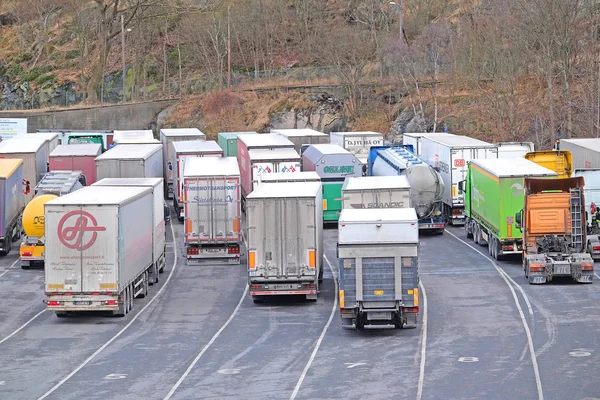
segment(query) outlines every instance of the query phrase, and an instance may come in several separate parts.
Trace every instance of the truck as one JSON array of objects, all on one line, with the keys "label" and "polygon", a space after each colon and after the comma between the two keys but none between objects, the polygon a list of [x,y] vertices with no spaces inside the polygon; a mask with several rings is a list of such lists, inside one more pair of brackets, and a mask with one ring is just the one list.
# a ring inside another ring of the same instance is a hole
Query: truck
[{"label": "truck", "polygon": [[148,280],[149,286],[159,282],[159,274],[164,272],[166,260],[166,215],[170,212],[164,201],[164,187],[163,178],[104,178],[93,184],[92,187],[131,187],[150,188],[152,191],[152,206],[152,221],[153,225],[152,238],[152,266],[148,272]]},{"label": "truck", "polygon": [[55,148],[50,155],[49,160],[49,172],[61,170],[70,171],[81,171],[84,179],[84,186],[90,185],[96,182],[96,163],[95,159],[101,154],[102,149],[101,144],[88,143],[90,144],[80,144],[60,145]]},{"label": "truck", "polygon": [[90,144],[88,143],[99,144],[102,146],[102,152],[106,151],[112,143],[113,135],[113,131],[109,130],[66,130],[44,129],[39,129],[35,132],[40,133],[42,132],[47,133],[57,133],[58,135],[59,144]]},{"label": "truck", "polygon": [[572,165],[573,169],[581,169],[600,168],[600,138],[581,138],[579,139],[560,139],[557,144],[559,150],[568,151],[571,155]]},{"label": "truck", "polygon": [[466,179],[468,168],[468,161],[476,159],[498,158],[498,147],[492,144],[466,136],[446,136],[424,137],[421,143],[422,153],[420,157],[440,173],[444,186],[444,192],[442,197],[443,213],[446,224],[464,226],[465,221],[464,206],[464,193],[458,189],[458,183]]},{"label": "truck", "polygon": [[556,277],[569,277],[580,283],[591,283],[594,275],[594,265],[592,257],[586,252],[586,220],[584,188],[584,178],[580,176],[575,178],[551,179],[525,178],[524,183],[525,196],[523,209],[515,215],[516,226],[523,232],[523,268],[529,284],[543,284],[551,281]]},{"label": "truck", "polygon": [[412,145],[393,146],[380,146],[372,147],[369,157],[369,175],[381,177],[388,176],[405,176],[410,186],[411,207],[415,208],[419,222],[419,231],[424,232],[443,234],[445,229],[445,220],[443,198],[445,187],[441,175],[431,166],[426,163],[407,148]]},{"label": "truck", "polygon": [[524,178],[537,178],[556,179],[557,173],[524,158],[502,159],[504,158],[492,159],[470,160],[468,168],[468,173],[465,181],[459,183],[459,188],[464,194],[464,199],[466,220],[465,225],[467,237],[472,238],[476,244],[483,246],[487,244],[489,255],[498,260],[509,254],[523,254],[523,237],[521,233],[515,226],[514,215],[522,209],[524,204]]},{"label": "truck", "polygon": [[185,199],[183,189],[183,175],[186,162],[192,158],[203,157],[223,157],[223,151],[216,142],[212,141],[181,141],[172,143],[173,150],[172,155],[172,159],[169,166],[173,173],[173,203],[178,220],[184,222],[184,207]]},{"label": "truck", "polygon": [[113,130],[113,145],[116,145],[123,141],[132,140],[150,140],[154,139],[154,135],[152,130]]},{"label": "truck", "polygon": [[323,213],[323,222],[328,224],[337,223],[342,209],[342,188],[345,181],[346,177],[358,177],[362,176],[362,165],[356,156],[338,145],[332,144],[319,144],[309,146],[302,155],[303,171],[315,171],[321,178],[322,183]]},{"label": "truck", "polygon": [[571,177],[574,168],[573,165],[573,158],[571,152],[566,150],[541,150],[530,152],[525,154],[524,158],[525,158],[539,165],[557,172],[559,179],[567,178]]},{"label": "truck", "polygon": [[321,182],[320,176],[314,171],[301,171],[290,174],[291,173],[263,173],[260,178],[260,183],[283,182]]},{"label": "truck", "polygon": [[186,200],[184,207],[184,240],[188,265],[207,263],[240,264],[241,224],[240,173],[237,161],[234,157],[203,157],[201,158],[190,158],[186,163],[182,179],[184,196]]},{"label": "truck", "polygon": [[573,173],[573,177],[583,177],[585,184],[584,188],[585,204],[587,227],[587,251],[595,261],[600,259],[600,168],[586,168],[584,169],[575,169]]},{"label": "truck", "polygon": [[38,138],[44,139],[46,142],[46,155],[48,156],[59,144],[59,137],[58,133],[54,132],[37,132],[35,133],[29,133],[17,135],[16,138],[29,139],[33,137]]},{"label": "truck", "polygon": [[409,145],[413,145],[413,153],[420,157],[421,153],[421,142],[423,137],[430,137],[442,135],[448,135],[457,136],[452,134],[443,132],[435,132],[413,133],[408,132],[402,134],[402,143],[404,146]]},{"label": "truck", "polygon": [[323,243],[322,190],[320,182],[283,182],[259,185],[247,198],[247,225],[246,234],[248,255],[247,261],[249,293],[255,303],[260,302],[273,295],[303,295],[310,301],[317,301],[320,285],[323,279]]},{"label": "truck", "polygon": [[105,178],[139,178],[162,177],[163,168],[162,151],[162,144],[141,144],[134,146],[115,146],[99,156],[95,158],[96,166],[96,176],[97,180]]},{"label": "truck", "polygon": [[366,131],[362,132],[330,132],[330,143],[337,145],[349,151],[349,152],[357,157],[363,167],[363,175],[367,174],[368,157],[371,146],[384,146],[384,141],[383,134],[377,132]]},{"label": "truck", "polygon": [[112,187],[92,186],[49,201],[45,205],[46,252],[45,257],[45,292],[47,309],[55,312],[58,317],[65,317],[68,313],[84,311],[107,311],[121,318],[132,310],[134,298],[144,298],[148,293],[149,277],[153,267],[153,219],[148,217],[153,214],[153,198],[152,189],[144,187]]},{"label": "truck", "polygon": [[0,159],[0,241],[0,256],[5,256],[10,252],[13,242],[21,237],[22,227],[21,217],[25,205],[23,191],[23,160],[19,159]]},{"label": "truck", "polygon": [[197,128],[176,128],[171,129],[160,129],[160,140],[162,144],[164,166],[163,164],[163,175],[165,178],[165,193],[168,199],[173,199],[173,172],[170,168],[173,157],[172,154],[172,147],[171,143],[181,141],[189,141],[206,140],[206,135]]},{"label": "truck", "polygon": [[498,158],[511,158],[524,157],[527,153],[535,151],[535,146],[533,142],[500,142],[495,144],[498,148]]},{"label": "truck", "polygon": [[73,192],[82,188],[82,171],[54,171],[46,174],[38,184],[35,189],[35,197],[25,208],[22,215],[22,224],[25,235],[20,245],[20,265],[22,269],[29,269],[30,267],[39,266],[44,267],[45,242],[44,223],[44,204],[49,201],[66,194]]},{"label": "truck", "polygon": [[238,145],[238,136],[241,134],[259,134],[254,131],[249,131],[247,132],[218,132],[218,145],[222,148],[225,157],[237,157]]},{"label": "truck", "polygon": [[23,159],[23,165],[22,175],[24,191],[23,191],[25,206],[32,200],[35,194],[33,190],[48,169],[47,163],[46,144],[45,139],[39,138],[29,138],[21,139],[16,137],[11,139],[0,142],[0,159]]},{"label": "truck", "polygon": [[270,133],[282,135],[294,143],[295,150],[301,155],[303,151],[307,146],[305,145],[320,144],[325,144],[330,143],[329,135],[312,129],[271,129]]},{"label": "truck", "polygon": [[413,208],[395,208],[393,209],[344,209],[341,214],[338,229],[337,251],[339,262],[339,303],[342,326],[347,329],[380,328],[416,328],[419,310],[419,240],[417,215]]},{"label": "truck", "polygon": [[342,188],[342,209],[362,209],[385,208],[407,208],[411,207],[410,184],[405,176],[375,176],[373,177],[347,177]]}]

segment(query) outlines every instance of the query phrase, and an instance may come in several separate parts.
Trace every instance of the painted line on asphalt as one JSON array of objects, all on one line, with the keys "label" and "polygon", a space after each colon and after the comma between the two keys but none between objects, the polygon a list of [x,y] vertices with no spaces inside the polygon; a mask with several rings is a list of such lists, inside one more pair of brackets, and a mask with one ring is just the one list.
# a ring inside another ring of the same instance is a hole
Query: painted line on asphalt
[{"label": "painted line on asphalt", "polygon": [[[67,381],[88,364],[100,353],[124,333],[144,312],[164,291],[171,279],[176,268],[177,262],[177,246],[174,246],[174,256],[171,270],[164,284],[152,299],[132,318],[130,322],[126,325],[116,334],[90,356],[81,364],[68,375],[60,381],[53,387],[37,400],[43,400],[59,388]],[[175,243],[176,238],[172,222],[169,222],[172,235],[172,239]]]},{"label": "painted line on asphalt", "polygon": [[595,271],[594,274],[596,277],[596,278],[600,279],[600,277]]},{"label": "painted line on asphalt", "polygon": [[11,264],[1,275],[0,273],[0,278],[4,276],[7,273],[18,263],[20,259],[18,257],[13,264]]},{"label": "painted line on asphalt", "polygon": [[518,310],[526,333],[535,377],[539,400],[543,400],[543,392],[540,374],[535,351],[533,343],[531,331],[528,324],[524,313],[514,288],[510,281],[515,282],[508,277],[506,275],[497,264],[487,257],[484,253],[458,237],[447,230],[444,230],[457,240],[475,251],[481,255],[495,267],[498,271],[511,291],[513,298]]},{"label": "painted line on asphalt", "polygon": [[332,274],[335,286],[334,297],[334,301],[332,309],[329,318],[318,339],[315,345],[315,347],[295,387],[293,392],[290,397],[290,400],[294,400],[295,399],[306,376],[314,360],[322,342],[328,329],[331,324],[337,308],[337,304],[338,284],[335,272],[331,264],[324,254],[323,257],[327,264]]},{"label": "painted line on asphalt", "polygon": [[45,307],[43,310],[39,312],[20,327],[9,335],[0,341],[0,345],[6,341],[16,334],[28,325],[39,316],[48,310]]},{"label": "painted line on asphalt", "polygon": [[425,370],[426,351],[427,337],[427,297],[425,287],[420,280],[419,286],[423,295],[423,313],[421,333],[422,337],[421,344],[421,353],[420,368],[418,385],[417,394],[417,400],[421,400],[422,396],[424,382]]},{"label": "painted line on asphalt", "polygon": [[212,345],[219,336],[226,328],[233,319],[237,313],[243,302],[246,296],[248,289],[249,285],[246,285],[245,289],[236,307],[228,319],[225,323],[215,334],[211,339],[204,347],[188,367],[184,373],[164,398],[163,400],[167,400],[171,398],[175,392],[190,373],[191,371],[210,346]]}]

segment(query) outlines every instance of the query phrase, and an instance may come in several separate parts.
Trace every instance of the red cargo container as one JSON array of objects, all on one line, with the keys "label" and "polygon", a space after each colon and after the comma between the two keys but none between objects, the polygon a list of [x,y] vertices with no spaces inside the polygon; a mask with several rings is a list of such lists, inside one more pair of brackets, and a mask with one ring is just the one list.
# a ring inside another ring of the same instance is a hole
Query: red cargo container
[{"label": "red cargo container", "polygon": [[50,155],[49,160],[49,170],[54,171],[59,170],[82,171],[88,186],[96,182],[96,167],[95,158],[101,154],[102,146],[99,144],[70,144],[66,145],[60,145],[55,148]]}]

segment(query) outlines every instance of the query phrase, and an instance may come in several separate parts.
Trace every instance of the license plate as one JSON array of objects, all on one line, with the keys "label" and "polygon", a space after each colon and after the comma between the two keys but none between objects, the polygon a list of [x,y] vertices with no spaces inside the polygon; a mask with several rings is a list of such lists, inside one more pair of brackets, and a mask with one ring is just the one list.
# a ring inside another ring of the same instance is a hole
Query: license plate
[{"label": "license plate", "polygon": [[74,304],[77,305],[90,305],[93,303],[90,301],[74,301]]},{"label": "license plate", "polygon": [[391,319],[391,313],[389,312],[374,312],[370,313],[367,313],[367,316],[368,320],[387,320]]},{"label": "license plate", "polygon": [[279,285],[275,285],[275,289],[280,290],[290,290],[294,287],[293,286],[292,284],[283,284]]},{"label": "license plate", "polygon": [[554,274],[557,275],[570,275],[571,270],[570,269],[570,265],[555,265],[554,270]]}]

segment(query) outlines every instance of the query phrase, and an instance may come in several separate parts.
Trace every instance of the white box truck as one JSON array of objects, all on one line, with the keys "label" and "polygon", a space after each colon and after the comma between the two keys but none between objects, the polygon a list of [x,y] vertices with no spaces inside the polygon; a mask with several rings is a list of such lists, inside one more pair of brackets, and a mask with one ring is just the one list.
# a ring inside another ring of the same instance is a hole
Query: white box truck
[{"label": "white box truck", "polygon": [[168,199],[172,199],[173,191],[172,185],[173,181],[172,168],[171,164],[173,159],[172,152],[173,151],[171,143],[181,141],[187,141],[206,140],[206,135],[197,128],[175,128],[171,129],[160,129],[160,140],[163,146],[163,159],[164,163],[163,168],[163,175],[165,178],[165,193]]},{"label": "white box truck", "polygon": [[446,219],[446,223],[452,225],[465,225],[464,202],[464,193],[458,189],[459,182],[465,180],[468,172],[468,162],[475,159],[498,158],[498,146],[480,140],[465,136],[448,135],[444,136],[423,137],[421,143],[422,154],[419,156],[426,162],[437,170],[441,176],[444,184],[444,193],[442,199],[444,209],[443,214]]},{"label": "white box truck", "polygon": [[413,153],[417,155],[421,155],[421,142],[423,137],[430,137],[442,135],[448,135],[457,136],[452,134],[443,132],[435,132],[415,133],[411,133],[407,132],[402,134],[402,145],[411,145],[413,148],[412,154]]},{"label": "white box truck", "polygon": [[236,159],[232,157],[204,157],[189,159],[185,166],[183,182],[183,190],[185,195],[184,216],[184,242],[186,246],[187,260],[188,264],[213,263],[217,262],[231,264],[240,264],[241,224],[240,191],[240,173]]},{"label": "white box truck", "polygon": [[279,182],[321,182],[321,178],[316,171],[301,171],[289,174],[291,173],[263,173],[260,178],[260,183]]},{"label": "white box truck", "polygon": [[162,177],[163,168],[162,151],[162,144],[141,144],[133,146],[116,146],[107,151],[96,158],[96,179],[99,180],[105,178],[137,178]]},{"label": "white box truck", "polygon": [[16,137],[0,142],[0,159],[23,159],[23,187],[24,203],[25,207],[35,196],[34,188],[48,171],[48,156],[46,153],[46,140],[41,138],[29,137],[24,138]]},{"label": "white box truck", "polygon": [[131,311],[134,297],[144,297],[148,294],[149,275],[153,266],[153,219],[148,217],[153,214],[153,200],[152,189],[143,187],[87,187],[45,203],[45,234],[46,238],[45,267],[45,289],[47,308],[63,318],[68,312],[85,311],[111,311],[114,315],[123,316]]},{"label": "white box truck", "polygon": [[266,296],[279,295],[305,295],[307,300],[316,301],[323,276],[323,241],[322,188],[320,182],[286,182],[259,185],[247,198],[247,233],[248,267],[250,294],[255,302],[261,302]]},{"label": "white box truck", "polygon": [[152,215],[153,225],[153,249],[152,253],[153,259],[153,268],[151,268],[149,278],[149,284],[152,285],[159,282],[159,273],[164,273],[166,246],[166,215],[170,212],[164,201],[164,184],[162,178],[104,178],[90,186],[115,187],[143,187],[152,189],[153,195],[153,211]]},{"label": "white box truck", "polygon": [[411,207],[411,200],[410,185],[406,176],[373,176],[371,177],[347,177],[342,188],[342,209],[352,209],[393,208],[407,208]]}]

